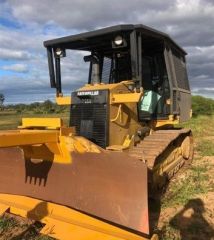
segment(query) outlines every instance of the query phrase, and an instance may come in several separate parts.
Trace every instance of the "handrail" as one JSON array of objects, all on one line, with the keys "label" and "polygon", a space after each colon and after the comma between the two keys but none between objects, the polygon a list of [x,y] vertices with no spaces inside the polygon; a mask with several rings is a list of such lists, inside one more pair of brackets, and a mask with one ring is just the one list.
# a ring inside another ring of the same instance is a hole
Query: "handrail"
[{"label": "handrail", "polygon": [[120,104],[118,108],[118,110],[117,114],[115,118],[111,119],[111,122],[116,122],[119,117],[120,117],[120,122],[122,122],[122,117],[121,112],[122,104]]}]

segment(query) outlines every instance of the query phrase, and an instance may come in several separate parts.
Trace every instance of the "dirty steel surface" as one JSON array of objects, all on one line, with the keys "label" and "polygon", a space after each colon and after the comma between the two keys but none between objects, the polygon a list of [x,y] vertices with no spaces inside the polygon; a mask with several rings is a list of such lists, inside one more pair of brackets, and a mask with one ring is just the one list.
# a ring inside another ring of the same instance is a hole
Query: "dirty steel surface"
[{"label": "dirty steel surface", "polygon": [[138,144],[131,149],[129,151],[129,155],[138,159],[145,161],[148,167],[148,168],[152,170],[159,156],[166,150],[169,145],[173,143],[174,140],[183,135],[189,134],[191,130],[189,129],[174,129],[172,130],[158,130],[153,133],[153,134],[146,137]]},{"label": "dirty steel surface", "polygon": [[0,193],[16,194],[35,198],[64,205],[81,211],[127,228],[132,229],[147,234],[149,233],[148,214],[147,174],[147,167],[143,162],[128,156],[124,153],[113,153],[104,151],[102,154],[95,153],[79,154],[76,153],[72,154],[73,163],[69,164],[59,164],[46,161],[35,163],[24,159],[20,148],[9,148],[7,149],[0,149]]}]

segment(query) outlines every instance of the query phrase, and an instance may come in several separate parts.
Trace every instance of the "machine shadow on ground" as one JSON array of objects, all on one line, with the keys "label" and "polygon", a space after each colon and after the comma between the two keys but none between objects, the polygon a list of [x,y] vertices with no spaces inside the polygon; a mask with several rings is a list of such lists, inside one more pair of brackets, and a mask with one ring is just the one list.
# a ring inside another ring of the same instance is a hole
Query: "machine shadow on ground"
[{"label": "machine shadow on ground", "polygon": [[[213,240],[214,238],[214,229],[205,218],[203,215],[205,211],[205,207],[203,202],[200,198],[196,198],[194,199],[190,199],[179,212],[174,215],[169,222],[169,226],[176,231],[179,236],[180,234],[180,240],[203,239],[209,240]],[[165,224],[161,230],[162,234],[164,235],[164,234],[167,230],[167,226]],[[173,234],[170,239],[175,239]]]},{"label": "machine shadow on ground", "polygon": [[[40,236],[40,230],[45,226],[40,221],[45,217],[48,215],[47,202],[41,202],[35,206],[32,210],[27,213],[27,218],[29,219],[33,219],[37,220],[35,221],[31,224],[23,231],[19,234],[11,238],[10,240],[16,240],[31,239],[35,239],[42,240],[43,238],[44,237]],[[50,237],[46,237],[43,239],[50,239],[48,240],[54,239]],[[38,214],[39,212],[39,216]]]}]

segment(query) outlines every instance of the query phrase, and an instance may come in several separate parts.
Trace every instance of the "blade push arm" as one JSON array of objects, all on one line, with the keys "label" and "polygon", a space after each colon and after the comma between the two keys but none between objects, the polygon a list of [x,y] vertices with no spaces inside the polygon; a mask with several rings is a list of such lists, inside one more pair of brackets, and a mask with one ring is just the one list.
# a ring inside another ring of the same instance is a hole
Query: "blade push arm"
[{"label": "blade push arm", "polygon": [[37,159],[41,160],[50,161],[67,164],[72,162],[72,157],[71,153],[74,152],[82,153],[89,152],[100,152],[99,148],[95,145],[89,141],[80,137],[75,136],[75,132],[73,128],[67,128],[63,127],[61,119],[57,118],[49,119],[51,118],[28,118],[22,120],[22,126],[20,126],[21,130],[17,130],[3,131],[0,132],[0,148],[15,147],[20,147],[23,151],[25,159]]}]

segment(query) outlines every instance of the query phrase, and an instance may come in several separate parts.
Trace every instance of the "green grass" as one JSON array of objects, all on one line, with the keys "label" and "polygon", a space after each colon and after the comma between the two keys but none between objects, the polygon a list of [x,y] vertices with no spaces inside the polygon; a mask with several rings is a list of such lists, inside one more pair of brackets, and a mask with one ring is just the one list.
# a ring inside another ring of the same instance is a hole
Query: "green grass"
[{"label": "green grass", "polygon": [[3,232],[15,227],[19,224],[18,223],[15,219],[6,217],[2,217],[1,219],[0,217],[0,233],[4,233]]},{"label": "green grass", "polygon": [[171,207],[179,205],[185,205],[189,200],[193,198],[197,195],[206,193],[210,190],[209,185],[209,176],[207,173],[209,165],[208,164],[201,166],[197,166],[191,167],[189,171],[186,175],[185,178],[173,184],[170,189],[168,193],[162,200],[162,207],[165,208]]},{"label": "green grass", "polygon": [[213,156],[214,154],[214,145],[213,141],[207,140],[203,140],[199,141],[199,142],[197,146],[197,149],[201,156]]},{"label": "green grass", "polygon": [[[68,126],[69,112],[58,113],[40,114],[33,113],[32,111],[26,112],[22,114],[18,113],[15,111],[3,111],[1,112],[0,113],[0,130],[16,129],[20,124],[21,126],[21,119],[25,117],[30,118],[53,118],[57,117],[62,118],[66,126],[67,124]],[[28,227],[26,224],[22,225],[19,223],[13,218],[5,217],[1,217],[0,220],[0,236],[6,234],[16,227],[20,229],[21,228],[24,232]],[[30,227],[29,231],[23,236],[19,237],[20,236],[14,237],[14,240],[20,240],[24,239],[35,240],[50,240],[54,239],[48,236],[39,234],[39,229],[36,225],[31,227]]]},{"label": "green grass", "polygon": [[20,124],[21,126],[21,119],[26,117],[27,118],[42,118],[57,117],[62,118],[66,125],[68,124],[69,113],[62,113],[44,114],[37,114],[30,112],[22,114],[17,114],[16,112],[12,111],[10,112],[0,112],[0,130],[16,129]]},{"label": "green grass", "polygon": [[159,234],[159,236],[160,240],[180,240],[179,234],[179,230],[177,230],[173,228],[168,224],[170,223],[165,223],[164,226]]},{"label": "green grass", "polygon": [[214,115],[207,116],[205,115],[199,115],[201,116],[194,117],[189,121],[183,124],[179,125],[179,126],[192,129],[195,140],[196,139],[203,137],[212,136],[214,135]]},{"label": "green grass", "polygon": [[[213,184],[211,184],[213,176],[209,174],[209,171],[212,166],[207,161],[200,162],[204,156],[214,156],[214,145],[213,141],[214,137],[214,115],[201,115],[194,117],[186,123],[179,125],[183,127],[192,129],[195,146],[195,156],[193,161],[193,165],[187,170],[184,177],[179,180],[179,178],[174,182],[170,183],[168,192],[165,195],[161,201],[162,203],[162,208],[168,210],[165,208],[176,208],[181,206],[185,206],[188,202],[197,197],[203,194],[214,191]],[[162,228],[159,233],[160,240],[181,240],[180,231],[174,228],[170,224],[170,220],[165,220],[168,221],[164,223]],[[194,221],[194,225],[192,224],[186,230],[191,238],[191,234],[195,234],[196,230],[200,229],[198,225]]]},{"label": "green grass", "polygon": [[8,239],[21,240],[25,239],[32,240],[53,240],[55,239],[46,235],[41,235],[40,232],[43,226],[41,223],[37,222],[29,224],[24,221],[23,222],[16,219],[11,216],[7,215],[2,215],[4,216],[0,218],[0,240],[2,236],[3,238],[4,239]]},{"label": "green grass", "polygon": [[[207,164],[203,165],[199,165],[193,166],[182,180],[178,181],[172,183],[169,191],[166,195],[162,200],[162,208],[169,208],[174,207],[175,209],[181,206],[185,206],[194,199],[198,197],[199,194],[205,194],[209,191],[213,191],[212,187],[209,183],[209,179],[208,170],[210,166]],[[160,229],[159,234],[160,240],[181,240],[181,235],[180,237],[181,230],[175,226],[177,223],[172,224],[174,216],[172,214],[172,218],[163,223],[163,227]],[[186,231],[189,236],[197,234],[198,230],[202,226],[197,221],[193,221],[195,222],[186,227]],[[199,159],[195,161],[201,161]],[[180,221],[179,224],[183,224]],[[205,239],[204,237],[199,239]]]},{"label": "green grass", "polygon": [[[171,184],[169,190],[166,194],[161,201],[162,208],[165,208],[184,205],[199,194],[205,194],[209,191],[214,191],[210,186],[209,181],[213,177],[208,175],[209,164],[201,165],[197,164],[197,161],[201,161],[199,156],[198,159],[194,159],[195,163],[186,173],[185,177]],[[194,138],[194,142],[196,143],[196,149],[201,156],[214,156],[214,145],[209,138],[214,136],[214,116],[208,115],[200,115],[193,118],[188,122],[181,125],[180,126],[192,129]],[[68,112],[64,113],[38,114],[33,113],[35,112],[26,112],[22,114],[19,114],[15,111],[0,112],[0,129],[14,129],[21,124],[21,119],[24,117],[59,117],[63,119],[67,125],[68,122],[69,114]],[[166,223],[160,233],[160,240],[180,240],[179,231],[171,227],[169,223]],[[0,234],[12,228],[16,227],[17,223],[7,219],[1,218],[0,221]],[[48,236],[40,235],[37,230],[31,232],[26,239],[33,240],[50,240],[54,238]]]}]

